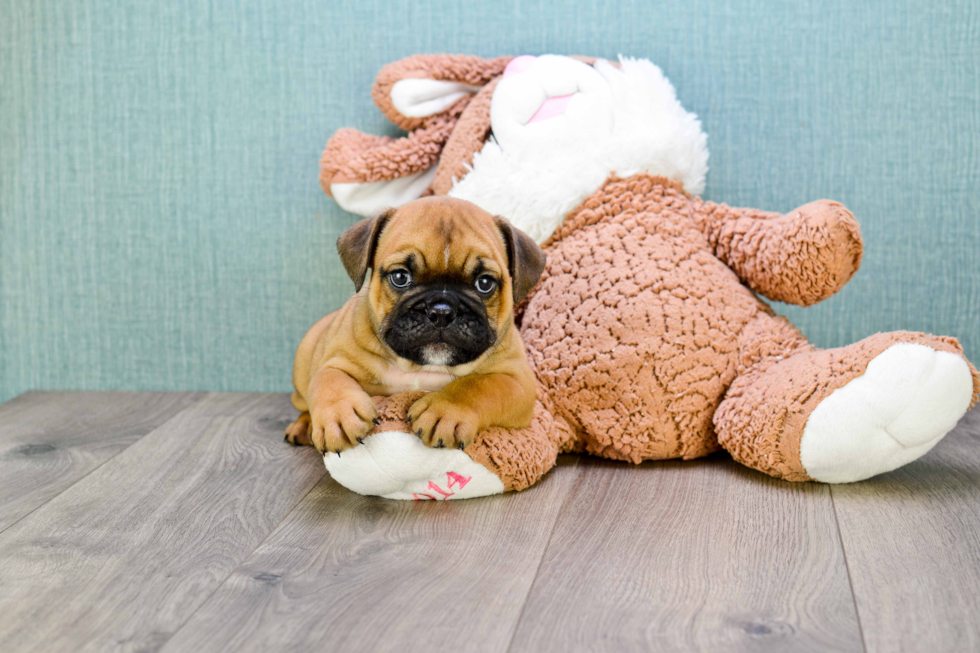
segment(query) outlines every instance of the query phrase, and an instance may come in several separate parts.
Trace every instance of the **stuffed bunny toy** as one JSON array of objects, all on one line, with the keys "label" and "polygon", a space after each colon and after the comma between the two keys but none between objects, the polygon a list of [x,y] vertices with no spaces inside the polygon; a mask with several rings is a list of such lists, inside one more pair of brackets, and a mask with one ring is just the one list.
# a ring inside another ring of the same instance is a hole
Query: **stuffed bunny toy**
[{"label": "stuffed bunny toy", "polygon": [[787,481],[854,482],[894,469],[921,457],[942,438],[977,399],[979,378],[956,339],[903,331],[877,334],[844,348],[820,350],[758,297],[807,306],[832,296],[859,268],[863,246],[857,222],[842,204],[822,199],[782,214],[702,201],[708,157],[707,139],[696,116],[685,111],[661,70],[647,60],[622,58],[618,61],[549,55],[490,58],[420,54],[383,67],[372,90],[374,101],[389,119],[409,133],[403,138],[378,137],[343,128],[329,140],[321,162],[322,187],[345,209],[366,216],[429,194],[463,198],[506,218],[544,246],[548,261],[541,281],[519,308],[517,320],[539,387],[532,426],[522,430],[489,429],[464,451],[428,448],[406,428],[406,411],[420,392],[376,398],[382,421],[362,445],[324,460],[335,480],[358,493],[403,499],[459,499],[528,488],[542,478],[562,452],[575,452],[629,462],[702,457],[723,447],[739,463]]}]

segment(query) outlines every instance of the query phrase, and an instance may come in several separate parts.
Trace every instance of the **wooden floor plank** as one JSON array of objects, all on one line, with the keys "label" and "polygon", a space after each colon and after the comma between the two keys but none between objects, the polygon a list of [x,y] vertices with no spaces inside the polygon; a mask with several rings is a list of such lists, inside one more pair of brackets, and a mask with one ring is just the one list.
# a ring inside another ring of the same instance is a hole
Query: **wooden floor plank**
[{"label": "wooden floor plank", "polygon": [[925,457],[889,474],[860,483],[836,486],[832,489],[844,547],[868,652],[901,651],[980,651],[980,409],[975,408]]},{"label": "wooden floor plank", "polygon": [[522,494],[451,503],[407,503],[360,497],[330,481],[314,451],[284,446],[280,433],[293,413],[286,395],[143,393],[28,393],[0,407],[0,531],[0,610],[0,651],[122,650],[215,651],[311,649],[537,651],[662,649],[741,650],[862,650],[862,638],[869,651],[980,650],[980,409],[973,412],[929,456],[900,470],[862,483],[835,487],[777,482],[722,458],[634,466],[569,457],[538,486]]},{"label": "wooden floor plank", "polygon": [[212,394],[193,405],[0,534],[0,651],[152,650],[160,647],[277,525],[325,473],[321,459],[311,449],[290,447],[282,442],[282,430],[292,413],[287,395]]},{"label": "wooden floor plank", "polygon": [[0,533],[4,530],[122,451],[167,420],[203,397],[202,393],[115,392],[29,392],[0,405]]},{"label": "wooden floor plank", "polygon": [[635,650],[858,651],[862,644],[827,486],[783,483],[737,465],[728,459],[653,463],[635,466],[584,458],[575,491],[565,503],[513,641],[512,651]]},{"label": "wooden floor plank", "polygon": [[399,502],[359,496],[346,490],[327,477],[167,645],[163,651],[262,651],[285,650],[348,651],[506,651],[560,506],[575,480],[577,458],[565,459],[538,485],[522,493],[455,502]]}]

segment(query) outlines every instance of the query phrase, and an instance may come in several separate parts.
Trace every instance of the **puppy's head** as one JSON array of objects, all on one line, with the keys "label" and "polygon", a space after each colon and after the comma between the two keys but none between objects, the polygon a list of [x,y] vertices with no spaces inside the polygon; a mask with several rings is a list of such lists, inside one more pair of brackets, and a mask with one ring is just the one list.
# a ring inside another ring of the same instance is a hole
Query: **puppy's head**
[{"label": "puppy's head", "polygon": [[355,224],[338,239],[338,250],[345,268],[360,292],[369,268],[373,270],[366,296],[376,334],[398,356],[421,365],[456,366],[472,362],[491,348],[512,324],[514,304],[522,299],[539,279],[545,264],[545,254],[532,239],[502,218],[493,216],[469,202],[442,197],[431,197],[417,200]]}]

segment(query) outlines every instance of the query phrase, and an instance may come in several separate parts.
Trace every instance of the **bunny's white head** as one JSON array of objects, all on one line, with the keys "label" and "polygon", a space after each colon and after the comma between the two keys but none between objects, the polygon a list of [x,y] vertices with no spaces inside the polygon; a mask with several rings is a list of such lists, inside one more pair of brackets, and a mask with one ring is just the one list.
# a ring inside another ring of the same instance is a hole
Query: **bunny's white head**
[{"label": "bunny's white head", "polygon": [[514,225],[543,243],[575,208],[613,173],[624,178],[641,172],[679,180],[687,191],[696,195],[703,191],[708,160],[707,139],[696,116],[683,109],[672,86],[659,68],[646,59],[621,58],[619,66],[601,59],[590,65],[566,56],[517,57],[509,64],[493,95],[490,112],[492,136],[475,156],[468,173],[455,183],[449,195],[474,202],[489,212],[507,216]]}]

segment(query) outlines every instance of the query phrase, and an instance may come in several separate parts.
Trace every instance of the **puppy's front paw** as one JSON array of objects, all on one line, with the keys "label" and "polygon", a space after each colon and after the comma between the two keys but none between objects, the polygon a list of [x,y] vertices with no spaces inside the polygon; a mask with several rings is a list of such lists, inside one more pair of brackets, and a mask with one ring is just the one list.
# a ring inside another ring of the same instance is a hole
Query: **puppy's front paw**
[{"label": "puppy's front paw", "polygon": [[303,413],[285,429],[285,441],[296,446],[306,446],[312,444],[311,437],[311,421],[310,414],[308,411]]},{"label": "puppy's front paw", "polygon": [[361,397],[342,397],[323,406],[311,408],[311,437],[313,445],[322,453],[332,452],[339,453],[359,443],[373,427],[377,418],[377,410],[372,399],[366,394]]},{"label": "puppy's front paw", "polygon": [[479,417],[475,411],[464,405],[450,402],[438,392],[432,392],[422,397],[409,408],[408,415],[413,430],[428,447],[444,448],[442,447],[465,449],[475,439],[480,423]]}]

